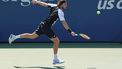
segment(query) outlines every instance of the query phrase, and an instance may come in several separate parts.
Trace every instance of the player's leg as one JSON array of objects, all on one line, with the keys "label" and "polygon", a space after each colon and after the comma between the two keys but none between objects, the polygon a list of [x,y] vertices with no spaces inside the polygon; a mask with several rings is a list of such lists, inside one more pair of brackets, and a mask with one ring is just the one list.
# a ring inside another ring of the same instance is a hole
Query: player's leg
[{"label": "player's leg", "polygon": [[60,42],[58,37],[54,37],[56,38],[51,38],[52,43],[53,41],[53,46],[54,58],[57,58],[58,49],[59,45]]},{"label": "player's leg", "polygon": [[50,39],[53,43],[53,49],[54,55],[53,64],[60,64],[64,62],[64,61],[59,58],[57,54],[58,54],[58,49],[60,41],[59,39],[55,34],[51,28],[45,28],[49,30],[45,30],[45,33]]},{"label": "player's leg", "polygon": [[21,34],[16,36],[16,38],[23,38],[34,39],[38,37],[38,34],[37,36],[36,32],[31,33],[33,34],[27,33]]},{"label": "player's leg", "polygon": [[19,35],[15,35],[11,34],[9,38],[9,42],[10,44],[17,39],[22,38],[34,39],[38,37],[43,34],[42,28],[42,24],[40,23],[38,27],[32,34],[28,33],[24,33]]},{"label": "player's leg", "polygon": [[58,54],[58,50],[60,42],[59,38],[57,37],[53,37],[55,38],[51,38],[51,41],[53,41],[53,47],[54,55],[53,64],[60,64],[65,62],[59,58],[57,54]]},{"label": "player's leg", "polygon": [[43,22],[41,22],[38,27],[32,34],[28,33],[21,34],[16,36],[16,38],[23,38],[34,39],[38,37],[43,34],[42,27],[43,29],[42,23]]},{"label": "player's leg", "polygon": [[19,35],[15,35],[11,34],[9,38],[9,42],[10,44],[17,39],[22,38],[34,39],[38,37],[39,36],[35,33],[37,32],[32,32],[34,33],[29,34],[31,33],[24,33]]}]

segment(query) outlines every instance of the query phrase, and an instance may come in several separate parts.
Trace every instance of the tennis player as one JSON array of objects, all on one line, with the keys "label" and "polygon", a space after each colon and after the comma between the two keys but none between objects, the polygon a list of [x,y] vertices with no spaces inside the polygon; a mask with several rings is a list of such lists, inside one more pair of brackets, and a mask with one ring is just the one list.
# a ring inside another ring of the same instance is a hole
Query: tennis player
[{"label": "tennis player", "polygon": [[50,8],[50,13],[48,17],[40,23],[37,29],[32,33],[24,33],[19,35],[15,35],[11,34],[9,38],[9,42],[10,44],[16,40],[16,39],[23,38],[34,39],[40,36],[41,35],[46,35],[54,44],[53,48],[54,52],[53,64],[59,64],[64,63],[64,61],[60,59],[59,58],[57,54],[58,52],[58,48],[60,40],[59,39],[55,34],[52,29],[52,27],[58,19],[60,20],[63,26],[72,36],[76,36],[77,34],[71,30],[71,29],[68,25],[64,17],[64,13],[63,10],[67,8],[67,4],[66,0],[59,0],[57,4],[52,4],[36,0],[32,0],[32,2],[34,5],[38,5],[43,6],[49,8]]}]

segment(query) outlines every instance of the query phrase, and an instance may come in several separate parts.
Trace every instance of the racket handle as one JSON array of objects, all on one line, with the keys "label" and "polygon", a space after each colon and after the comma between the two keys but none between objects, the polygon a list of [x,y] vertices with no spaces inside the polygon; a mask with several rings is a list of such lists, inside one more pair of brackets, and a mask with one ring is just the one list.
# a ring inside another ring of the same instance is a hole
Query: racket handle
[{"label": "racket handle", "polygon": [[75,34],[75,36],[78,36],[78,34]]}]

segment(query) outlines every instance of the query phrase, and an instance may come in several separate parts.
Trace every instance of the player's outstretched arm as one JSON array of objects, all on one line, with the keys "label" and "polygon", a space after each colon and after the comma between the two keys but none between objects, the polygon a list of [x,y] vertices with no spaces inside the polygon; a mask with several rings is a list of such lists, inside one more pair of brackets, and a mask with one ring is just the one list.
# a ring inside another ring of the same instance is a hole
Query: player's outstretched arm
[{"label": "player's outstretched arm", "polygon": [[71,30],[67,22],[65,21],[61,21],[64,28],[73,36],[77,36],[77,34]]},{"label": "player's outstretched arm", "polygon": [[40,0],[41,1],[36,0],[32,0],[32,4],[36,5],[45,6],[43,7],[48,7],[48,3],[44,2],[43,2]]}]

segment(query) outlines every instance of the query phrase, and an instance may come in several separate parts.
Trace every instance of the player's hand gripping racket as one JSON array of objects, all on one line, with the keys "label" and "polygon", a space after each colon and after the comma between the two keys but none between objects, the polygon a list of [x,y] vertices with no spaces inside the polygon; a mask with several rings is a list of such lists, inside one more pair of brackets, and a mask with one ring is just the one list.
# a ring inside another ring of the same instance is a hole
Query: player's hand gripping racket
[{"label": "player's hand gripping racket", "polygon": [[91,39],[88,35],[81,33],[79,34],[75,34],[75,36],[78,36],[85,39],[90,40]]}]

